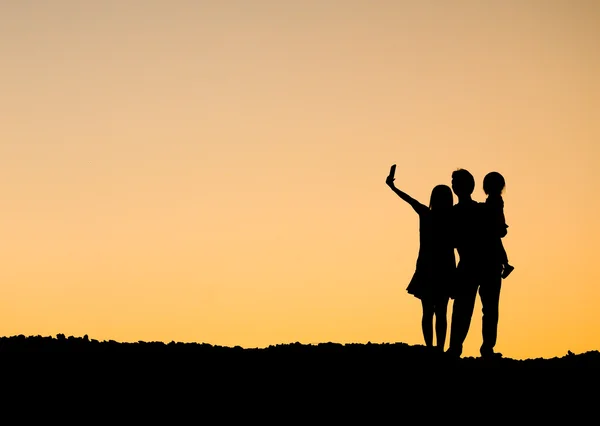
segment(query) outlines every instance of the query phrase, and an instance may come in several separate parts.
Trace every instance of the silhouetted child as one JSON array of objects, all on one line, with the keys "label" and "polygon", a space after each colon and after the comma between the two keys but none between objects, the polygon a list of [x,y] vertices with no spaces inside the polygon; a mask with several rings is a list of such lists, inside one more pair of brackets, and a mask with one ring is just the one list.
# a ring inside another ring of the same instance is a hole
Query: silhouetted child
[{"label": "silhouetted child", "polygon": [[422,308],[422,317],[421,322],[424,339],[427,347],[433,348],[433,319],[435,314],[436,348],[443,353],[447,330],[447,306],[453,290],[456,267],[455,255],[451,237],[451,211],[453,204],[453,193],[450,187],[445,185],[438,185],[434,187],[431,193],[429,206],[422,204],[394,186],[395,165],[393,165],[385,182],[399,197],[410,205],[419,216],[419,237],[420,245],[416,265],[416,269],[406,289],[408,293],[421,300]]},{"label": "silhouetted child", "polygon": [[505,179],[499,172],[490,172],[484,177],[483,184],[483,189],[487,197],[485,204],[490,208],[493,220],[495,221],[499,231],[498,246],[498,253],[503,267],[502,278],[507,278],[514,268],[508,261],[508,257],[505,249],[503,245],[502,239],[507,233],[508,224],[506,224],[504,212],[504,202],[502,197],[502,193],[505,187]]}]

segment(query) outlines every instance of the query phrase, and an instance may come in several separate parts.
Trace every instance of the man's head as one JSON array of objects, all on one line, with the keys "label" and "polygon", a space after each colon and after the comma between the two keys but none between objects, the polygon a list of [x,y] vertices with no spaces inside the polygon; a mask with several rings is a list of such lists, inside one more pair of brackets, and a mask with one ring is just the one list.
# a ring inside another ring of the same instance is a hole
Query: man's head
[{"label": "man's head", "polygon": [[452,190],[459,198],[467,196],[471,196],[474,190],[475,185],[475,181],[473,175],[468,171],[464,169],[459,168],[452,173]]}]

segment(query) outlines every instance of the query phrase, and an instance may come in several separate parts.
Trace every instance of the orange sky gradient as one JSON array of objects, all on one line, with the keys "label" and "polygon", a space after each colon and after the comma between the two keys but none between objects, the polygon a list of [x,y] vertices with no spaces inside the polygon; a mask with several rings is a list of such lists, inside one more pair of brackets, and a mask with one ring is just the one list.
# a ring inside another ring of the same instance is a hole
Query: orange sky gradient
[{"label": "orange sky gradient", "polygon": [[[421,1],[312,0],[300,1],[234,0],[210,1],[106,0],[101,2],[12,0],[0,3],[0,196],[1,202],[0,335],[87,335],[98,340],[202,342],[225,346],[260,347],[283,343],[423,343],[420,326],[421,304],[405,291],[414,270],[418,247],[418,216],[384,184],[391,163],[397,163],[396,185],[425,204],[434,185],[449,184],[452,171],[460,167],[471,170],[477,182],[474,198],[483,201],[482,178],[493,169],[506,176],[505,211],[510,230],[504,242],[515,271],[503,284],[497,350],[515,359],[560,356],[600,349],[600,227],[598,218],[600,186],[600,3],[591,0]],[[478,300],[463,356],[477,356],[481,340],[481,306]]]}]

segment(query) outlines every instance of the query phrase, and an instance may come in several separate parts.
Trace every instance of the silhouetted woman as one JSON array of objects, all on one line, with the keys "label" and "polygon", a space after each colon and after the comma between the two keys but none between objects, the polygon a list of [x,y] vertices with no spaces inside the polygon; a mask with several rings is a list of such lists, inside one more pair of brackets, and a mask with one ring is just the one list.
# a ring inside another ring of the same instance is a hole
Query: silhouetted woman
[{"label": "silhouetted woman", "polygon": [[451,209],[453,205],[453,193],[450,187],[446,185],[436,185],[431,192],[429,207],[417,201],[396,187],[394,183],[395,165],[393,165],[385,182],[400,198],[408,203],[419,214],[419,223],[420,245],[416,265],[416,269],[406,291],[422,301],[422,330],[426,346],[433,347],[433,319],[435,315],[436,348],[443,353],[447,330],[447,308],[453,287],[456,268],[456,262],[454,250],[451,238]]}]

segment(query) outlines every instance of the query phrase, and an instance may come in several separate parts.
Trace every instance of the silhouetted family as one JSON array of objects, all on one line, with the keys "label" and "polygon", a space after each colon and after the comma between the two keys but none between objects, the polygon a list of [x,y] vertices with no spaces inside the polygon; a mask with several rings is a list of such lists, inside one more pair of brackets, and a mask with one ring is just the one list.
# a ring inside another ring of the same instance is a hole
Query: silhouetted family
[{"label": "silhouetted family", "polygon": [[[477,202],[471,198],[476,185],[473,175],[465,169],[457,169],[451,173],[451,188],[444,184],[433,187],[428,207],[394,185],[396,165],[392,165],[385,183],[419,215],[419,248],[415,271],[406,289],[408,293],[422,301],[422,331],[426,346],[443,352],[447,333],[447,309],[450,299],[454,300],[451,318],[449,346],[446,352],[449,356],[460,358],[469,329],[478,292],[482,307],[482,343],[480,351],[482,357],[502,357],[501,353],[493,351],[496,344],[500,294],[502,279],[507,278],[514,268],[509,262],[502,240],[507,234],[502,193],[505,187],[504,177],[498,172],[488,172],[483,181],[483,188],[487,198],[485,202]],[[436,345],[433,345],[434,316]],[[459,200],[454,205],[454,193]],[[458,264],[456,263],[455,250],[458,254]]]}]

